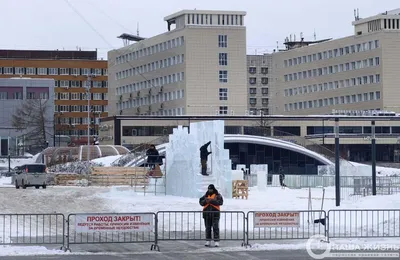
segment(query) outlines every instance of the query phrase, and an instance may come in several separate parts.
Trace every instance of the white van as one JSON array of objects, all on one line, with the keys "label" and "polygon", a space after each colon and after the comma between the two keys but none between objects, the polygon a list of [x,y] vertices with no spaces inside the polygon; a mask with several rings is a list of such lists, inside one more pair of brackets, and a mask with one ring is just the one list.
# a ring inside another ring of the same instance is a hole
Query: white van
[{"label": "white van", "polygon": [[16,189],[19,189],[21,186],[24,190],[28,187],[32,187],[34,186],[37,190],[41,187],[45,190],[47,186],[47,180],[46,165],[44,164],[26,164],[21,166],[16,167],[15,184]]}]

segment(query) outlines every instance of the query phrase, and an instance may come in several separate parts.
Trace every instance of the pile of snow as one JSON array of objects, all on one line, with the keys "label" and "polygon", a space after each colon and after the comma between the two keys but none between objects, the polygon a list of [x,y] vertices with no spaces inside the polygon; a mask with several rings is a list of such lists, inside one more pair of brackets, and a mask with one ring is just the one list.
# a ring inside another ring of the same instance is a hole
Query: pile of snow
[{"label": "pile of snow", "polygon": [[0,256],[18,256],[39,255],[55,255],[66,254],[64,251],[60,250],[51,250],[41,246],[0,246]]},{"label": "pile of snow", "polygon": [[91,161],[95,163],[103,166],[106,167],[114,166],[114,163],[119,161],[122,156],[123,155],[114,155],[112,156],[108,156],[95,159],[91,160]]},{"label": "pile of snow", "polygon": [[[377,176],[391,176],[395,177],[400,176],[400,169],[396,168],[385,167],[377,166],[376,167]],[[367,166],[372,167],[369,165],[363,164],[355,162],[351,162],[349,161],[350,164],[357,167],[358,166]]]},{"label": "pile of snow", "polygon": [[111,166],[123,167],[124,166],[128,163],[135,159],[138,155],[136,155],[132,153],[128,153],[122,156],[117,160],[113,162]]},{"label": "pile of snow", "polygon": [[54,165],[48,168],[49,172],[60,173],[67,173],[86,174],[90,174],[92,170],[90,169],[93,167],[101,167],[105,166],[101,163],[82,161],[78,161],[76,162],[72,162],[64,164],[60,164]]},{"label": "pile of snow", "polygon": [[12,186],[11,183],[11,177],[0,177],[0,187],[3,187]]}]

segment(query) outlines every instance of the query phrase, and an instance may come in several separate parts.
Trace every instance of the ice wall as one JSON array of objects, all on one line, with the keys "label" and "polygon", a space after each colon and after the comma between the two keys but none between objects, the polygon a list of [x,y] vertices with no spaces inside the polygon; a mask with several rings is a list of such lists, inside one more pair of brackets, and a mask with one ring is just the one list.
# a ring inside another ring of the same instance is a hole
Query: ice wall
[{"label": "ice wall", "polygon": [[[232,198],[232,178],[231,161],[229,158],[229,150],[224,149],[224,121],[220,120],[212,121],[198,122],[190,124],[190,133],[188,133],[188,129],[181,126],[173,130],[173,134],[170,137],[166,150],[166,194],[171,195],[189,197],[197,197],[205,192],[204,188],[199,189],[202,184],[206,181],[214,184],[222,195],[227,198]],[[201,176],[200,147],[211,140],[208,150],[212,152],[208,158],[208,167],[210,170],[210,177]]]}]

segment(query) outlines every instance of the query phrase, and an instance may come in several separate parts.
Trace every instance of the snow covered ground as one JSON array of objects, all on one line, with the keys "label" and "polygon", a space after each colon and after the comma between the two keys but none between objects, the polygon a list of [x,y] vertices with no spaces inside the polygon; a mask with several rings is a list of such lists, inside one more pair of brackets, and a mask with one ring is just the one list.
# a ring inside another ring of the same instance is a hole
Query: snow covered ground
[{"label": "snow covered ground", "polygon": [[[45,190],[28,189],[24,190],[18,190],[10,188],[5,189],[1,187],[10,187],[11,178],[0,178],[0,210],[0,214],[59,213],[67,215],[71,213],[116,212],[141,212],[174,211],[202,211],[197,199],[186,198],[171,196],[157,196],[134,192],[132,188],[126,187],[50,187]],[[226,199],[222,210],[229,211],[242,211],[246,213],[250,211],[291,211],[308,209],[308,189],[282,189],[269,186],[266,191],[260,191],[251,187],[248,200],[242,200]],[[351,225],[353,232],[372,232],[371,224],[375,233],[378,228],[380,234],[395,234],[399,237],[400,227],[400,214],[395,212],[383,214],[376,212],[351,215],[352,219],[343,220],[350,215],[341,215],[341,221],[331,221],[329,228],[345,235],[350,231],[345,229]],[[398,209],[400,205],[400,195],[393,195],[360,198],[356,201],[342,201],[340,209]],[[9,255],[49,255],[66,254],[59,250],[50,250],[40,246],[23,247],[17,246],[0,246],[0,256]],[[261,241],[254,244],[250,250],[305,249],[307,240],[290,241],[284,240],[265,244]],[[400,239],[348,239],[334,239],[336,244],[395,244],[400,246]],[[334,188],[326,188],[324,211],[336,209],[334,198]],[[321,206],[322,189],[316,187],[312,192],[312,210],[319,210]],[[377,167],[378,176],[387,175],[400,175],[400,169],[381,167]],[[95,162],[108,166],[121,156],[110,156],[93,160]],[[199,215],[192,219],[187,218],[183,219],[189,222],[190,227],[195,229],[200,228],[201,216]],[[12,160],[12,167],[26,163],[34,162],[35,158]],[[166,220],[176,231],[182,224],[172,218]],[[242,248],[223,248],[215,250],[229,251],[242,250]],[[0,217],[0,240],[4,239],[2,230],[3,224]],[[7,161],[0,161],[0,165],[9,166]],[[369,218],[368,226],[365,218]],[[11,230],[16,230],[15,225]],[[358,166],[358,163],[351,163]]]},{"label": "snow covered ground", "polygon": [[[1,189],[0,204],[0,212],[4,214],[21,213],[61,213],[66,215],[70,213],[88,213],[99,212],[110,213],[173,211],[202,211],[197,198],[186,198],[171,196],[156,196],[148,194],[136,193],[129,187],[50,187],[45,190],[28,189],[24,190],[8,189]],[[242,211],[246,213],[250,211],[291,211],[308,209],[308,189],[285,189],[270,187],[265,191],[259,191],[255,188],[250,189],[249,200],[225,199],[222,211]],[[394,213],[390,216],[386,212],[385,219],[376,217],[378,213],[372,213],[375,220],[367,226],[365,221],[346,220],[343,216],[341,221],[330,225],[330,230],[334,228],[343,230],[343,225],[349,226],[351,221],[353,230],[359,231],[369,229],[373,223],[375,229],[379,223],[385,232],[399,232],[399,214]],[[348,201],[343,201],[340,209],[398,209],[400,204],[400,195],[390,195],[388,196],[364,197],[356,202]],[[306,239],[295,242],[282,241],[265,244],[261,241],[250,250],[297,249],[305,249]],[[61,254],[61,251],[48,250],[43,247],[26,247],[28,251],[14,247],[0,247],[0,255],[12,255],[15,251],[19,254]],[[188,222],[187,226],[181,224],[182,218],[162,219],[178,232],[183,225],[197,231],[202,220],[200,214],[193,218],[183,218]],[[341,239],[337,242],[368,243],[391,243],[400,244],[398,239],[389,240],[385,239]],[[324,211],[335,209],[334,188],[326,188]],[[316,187],[312,192],[312,206],[315,211],[321,208],[322,189]],[[228,228],[236,229],[238,220],[227,220],[232,222],[225,224],[221,223],[221,230]],[[5,232],[1,230],[3,226],[2,219],[0,218],[0,239],[7,239],[1,237]],[[322,225],[316,224],[319,228],[323,229]],[[356,219],[360,220],[360,216],[355,216]],[[312,218],[318,218],[317,214]],[[13,230],[17,229],[14,225]]]}]

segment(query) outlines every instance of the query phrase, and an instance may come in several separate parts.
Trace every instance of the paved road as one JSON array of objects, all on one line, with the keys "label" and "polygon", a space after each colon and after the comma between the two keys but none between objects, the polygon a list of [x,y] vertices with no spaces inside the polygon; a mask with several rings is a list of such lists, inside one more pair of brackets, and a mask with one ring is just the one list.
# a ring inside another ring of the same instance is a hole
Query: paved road
[{"label": "paved road", "polygon": [[[304,251],[295,250],[291,251],[286,250],[270,251],[256,251],[234,252],[214,252],[209,252],[183,252],[175,253],[171,252],[167,253],[160,253],[156,252],[150,253],[126,254],[113,254],[105,255],[107,254],[83,255],[67,255],[63,256],[59,255],[55,256],[20,256],[0,257],[1,260],[166,260],[164,259],[171,260],[177,259],[188,260],[239,260],[282,260],[313,259]],[[345,260],[360,260],[365,258],[339,258]],[[332,258],[324,258],[327,259],[334,259]],[[378,259],[384,259],[383,257]]]}]

